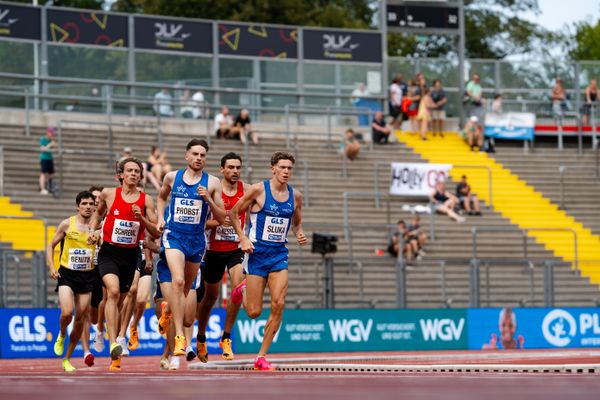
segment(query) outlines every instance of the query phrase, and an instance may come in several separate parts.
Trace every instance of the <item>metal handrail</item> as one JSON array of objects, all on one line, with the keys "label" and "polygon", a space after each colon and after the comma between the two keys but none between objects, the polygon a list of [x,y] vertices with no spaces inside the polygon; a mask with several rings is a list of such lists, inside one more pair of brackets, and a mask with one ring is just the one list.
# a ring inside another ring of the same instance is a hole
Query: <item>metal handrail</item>
[{"label": "metal handrail", "polygon": [[565,210],[564,187],[565,185],[564,180],[564,176],[567,171],[571,170],[594,171],[596,176],[596,180],[600,180],[600,167],[598,164],[598,149],[596,152],[597,156],[596,157],[596,167],[584,166],[567,166],[563,165],[559,166],[559,172],[560,194],[560,208]]},{"label": "metal handrail", "polygon": [[472,253],[473,259],[477,259],[477,232],[508,232],[521,233],[523,236],[523,249],[524,259],[528,259],[528,245],[527,240],[529,232],[569,232],[573,234],[574,258],[574,267],[575,273],[579,273],[578,239],[576,230],[572,228],[555,228],[539,227],[525,228],[518,230],[510,227],[490,226],[486,226],[480,227],[474,226],[471,228],[472,236]]}]

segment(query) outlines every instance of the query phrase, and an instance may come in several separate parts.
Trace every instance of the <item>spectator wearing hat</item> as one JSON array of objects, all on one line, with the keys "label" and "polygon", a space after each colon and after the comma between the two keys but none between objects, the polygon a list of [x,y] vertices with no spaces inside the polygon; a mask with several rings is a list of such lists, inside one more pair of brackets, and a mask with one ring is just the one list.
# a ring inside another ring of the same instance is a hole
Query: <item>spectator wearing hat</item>
[{"label": "spectator wearing hat", "polygon": [[40,194],[47,195],[51,192],[53,192],[53,184],[52,180],[55,172],[54,167],[52,149],[56,147],[56,138],[55,140],[56,133],[54,128],[48,127],[46,130],[45,135],[41,137],[39,142],[40,146],[40,162],[41,172],[39,178]]},{"label": "spectator wearing hat", "polygon": [[484,137],[482,128],[479,122],[479,118],[476,116],[471,116],[465,125],[461,133],[462,137],[466,140],[470,147],[473,152],[475,147],[476,145],[481,151],[483,144]]}]

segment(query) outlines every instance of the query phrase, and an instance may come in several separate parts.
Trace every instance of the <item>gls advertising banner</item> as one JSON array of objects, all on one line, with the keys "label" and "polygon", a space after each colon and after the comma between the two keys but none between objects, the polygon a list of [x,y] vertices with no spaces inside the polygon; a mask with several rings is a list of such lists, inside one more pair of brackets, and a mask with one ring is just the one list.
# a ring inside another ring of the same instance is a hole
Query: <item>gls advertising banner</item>
[{"label": "gls advertising banner", "polygon": [[468,309],[468,323],[469,349],[494,348],[494,344],[497,348],[509,348],[513,345],[519,344],[518,348],[561,348],[600,347],[600,308],[517,308],[513,309]]},{"label": "gls advertising banner", "polygon": [[382,61],[381,38],[381,34],[377,33],[340,30],[323,30],[303,29],[304,58],[314,60],[325,60],[355,62],[366,62],[379,63]]},{"label": "gls advertising banner", "polygon": [[436,183],[447,179],[449,170],[453,167],[449,164],[410,163],[391,163],[391,170],[390,194],[395,195],[429,197],[435,188]]},{"label": "gls advertising banner", "polygon": [[485,117],[485,124],[484,135],[488,137],[518,140],[533,140],[534,136],[535,120],[535,114],[531,113],[524,113],[510,112],[508,113],[488,113]]},{"label": "gls advertising banner", "polygon": [[[0,309],[0,339],[1,343],[0,354],[1,358],[41,358],[56,357],[53,351],[53,346],[59,331],[59,323],[60,309]],[[164,339],[157,331],[158,321],[153,310],[147,309],[144,314],[138,327],[138,331],[140,346],[131,354],[138,355],[161,355],[164,347]],[[225,319],[225,311],[221,309],[214,309],[209,320],[206,334],[209,353],[220,354],[219,341]],[[81,344],[79,343],[76,348],[74,355],[76,357],[83,355]],[[108,341],[106,341],[105,350],[99,355],[104,356],[109,356]],[[91,341],[95,332],[95,328],[89,333]],[[67,328],[67,334],[71,334],[72,324]],[[195,324],[193,335],[194,339],[198,330]]]},{"label": "gls advertising banner", "polygon": [[[466,310],[326,310],[314,309],[312,310],[285,310],[281,327],[274,339],[270,352],[306,352],[404,350],[465,349],[467,342]],[[238,353],[254,353],[258,351],[263,338],[268,310],[265,310],[263,317],[255,320],[248,319],[245,313],[240,313],[235,325],[235,340]]]}]

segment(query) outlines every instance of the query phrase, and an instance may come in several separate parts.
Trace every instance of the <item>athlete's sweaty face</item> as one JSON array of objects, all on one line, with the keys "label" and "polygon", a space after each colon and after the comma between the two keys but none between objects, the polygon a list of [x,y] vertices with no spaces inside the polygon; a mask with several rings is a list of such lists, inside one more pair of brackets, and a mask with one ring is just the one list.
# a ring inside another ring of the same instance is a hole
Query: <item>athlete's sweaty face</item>
[{"label": "athlete's sweaty face", "polygon": [[241,170],[242,166],[240,160],[234,159],[230,159],[225,162],[225,166],[221,168],[221,171],[225,180],[232,184],[236,183],[240,178]]},{"label": "athlete's sweaty face", "polygon": [[95,210],[96,207],[94,199],[90,198],[84,198],[86,199],[82,199],[77,207],[77,210],[80,215],[85,218],[90,218]]},{"label": "athlete's sweaty face", "polygon": [[187,162],[189,168],[194,171],[200,171],[204,168],[206,160],[207,151],[204,147],[200,145],[196,145],[191,147],[190,149],[186,151],[185,158]]},{"label": "athlete's sweaty face", "polygon": [[133,162],[127,162],[124,166],[124,171],[120,175],[124,183],[128,185],[137,186],[141,179],[141,171],[137,163]]},{"label": "athlete's sweaty face", "polygon": [[291,177],[292,174],[293,164],[291,160],[279,160],[272,168],[272,172],[277,181],[281,183],[287,183]]}]

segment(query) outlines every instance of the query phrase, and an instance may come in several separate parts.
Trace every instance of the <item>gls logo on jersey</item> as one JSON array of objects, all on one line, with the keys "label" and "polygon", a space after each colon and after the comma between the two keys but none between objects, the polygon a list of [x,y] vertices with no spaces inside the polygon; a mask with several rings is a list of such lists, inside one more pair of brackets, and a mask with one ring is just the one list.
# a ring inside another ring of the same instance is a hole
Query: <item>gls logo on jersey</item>
[{"label": "gls logo on jersey", "polygon": [[360,319],[337,319],[328,321],[333,342],[344,342],[347,340],[351,342],[368,342],[373,323],[372,319],[368,319],[366,327]]},{"label": "gls logo on jersey", "polygon": [[458,341],[461,337],[462,332],[465,324],[465,319],[461,317],[457,325],[453,319],[446,318],[440,319],[434,318],[436,319],[421,319],[420,324],[424,341],[434,341],[438,340],[443,341]]},{"label": "gls logo on jersey", "polygon": [[47,341],[46,317],[41,315],[35,316],[32,322],[29,316],[14,315],[10,318],[8,326],[10,338],[14,342],[42,342]]},{"label": "gls logo on jersey", "polygon": [[[264,335],[264,329],[266,324],[266,320],[238,320],[237,323],[240,336],[241,343],[249,343],[251,344],[255,342],[260,343],[263,341]],[[277,343],[277,342],[281,328],[280,328],[273,339],[273,343]]]}]

